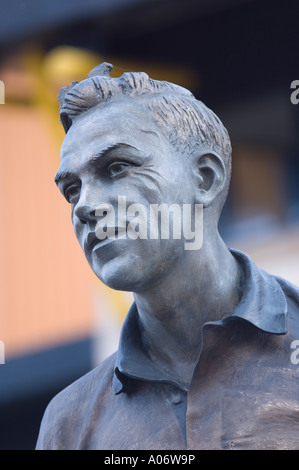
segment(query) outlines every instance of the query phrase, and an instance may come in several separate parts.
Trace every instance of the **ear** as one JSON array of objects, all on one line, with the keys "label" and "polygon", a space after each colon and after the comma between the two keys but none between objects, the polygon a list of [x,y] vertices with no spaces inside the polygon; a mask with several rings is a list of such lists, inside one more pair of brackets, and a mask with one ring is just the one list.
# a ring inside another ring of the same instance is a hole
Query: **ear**
[{"label": "ear", "polygon": [[204,207],[209,206],[217,197],[224,187],[226,183],[227,172],[223,161],[221,157],[215,153],[211,152],[202,154],[195,159],[196,194],[197,202],[204,205]]}]

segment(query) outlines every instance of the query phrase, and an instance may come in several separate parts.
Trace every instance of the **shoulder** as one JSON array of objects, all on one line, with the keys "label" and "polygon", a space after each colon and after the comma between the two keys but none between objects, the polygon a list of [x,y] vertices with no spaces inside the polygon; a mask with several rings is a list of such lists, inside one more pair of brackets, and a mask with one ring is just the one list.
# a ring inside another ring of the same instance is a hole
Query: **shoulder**
[{"label": "shoulder", "polygon": [[66,402],[69,407],[77,405],[76,401],[79,399],[88,400],[97,391],[102,388],[104,389],[111,384],[111,382],[114,372],[114,366],[116,357],[116,353],[115,353],[106,359],[99,365],[64,389],[57,395],[54,398],[50,403],[57,406],[62,402],[65,408]]},{"label": "shoulder", "polygon": [[[98,366],[80,378],[56,395],[48,405],[43,417],[36,447],[37,450],[44,449],[61,449],[74,447],[77,433],[81,425],[83,417],[86,413],[94,400],[95,395],[101,395],[111,389],[116,355],[116,353],[109,357]],[[72,438],[75,442],[70,442]]]}]

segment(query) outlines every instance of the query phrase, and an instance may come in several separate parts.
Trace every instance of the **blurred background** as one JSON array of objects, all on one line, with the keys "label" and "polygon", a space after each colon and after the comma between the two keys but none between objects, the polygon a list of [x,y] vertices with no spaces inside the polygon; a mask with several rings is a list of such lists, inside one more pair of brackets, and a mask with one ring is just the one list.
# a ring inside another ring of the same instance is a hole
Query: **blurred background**
[{"label": "blurred background", "polygon": [[84,78],[94,66],[103,61],[114,63],[113,77],[129,70],[144,71],[154,78],[172,81],[188,88],[218,114],[230,133],[233,146],[233,174],[230,194],[221,221],[221,233],[229,245],[247,252],[258,265],[299,285],[299,142],[298,137],[299,107],[291,103],[291,82],[299,78],[297,59],[299,4],[297,0],[115,0],[1,0],[0,5],[0,79],[5,85],[5,104],[0,104],[0,210],[1,218],[0,241],[0,339],[5,345],[5,364],[0,364],[0,449],[34,449],[41,418],[48,402],[56,393],[92,368],[117,348],[119,330],[132,300],[131,294],[113,291],[100,283],[90,269],[74,236],[70,218],[70,210],[52,181],[59,163],[59,149],[64,136],[59,122],[57,95],[60,87]]}]

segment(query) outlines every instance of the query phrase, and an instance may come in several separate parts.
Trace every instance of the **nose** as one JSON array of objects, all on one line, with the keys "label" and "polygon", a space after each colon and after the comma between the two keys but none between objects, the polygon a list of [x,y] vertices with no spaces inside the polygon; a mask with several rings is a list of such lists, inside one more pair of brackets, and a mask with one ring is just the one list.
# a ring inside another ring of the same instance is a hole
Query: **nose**
[{"label": "nose", "polygon": [[83,224],[91,223],[95,223],[97,219],[96,214],[96,210],[99,204],[98,196],[94,192],[89,189],[85,189],[81,188],[80,198],[76,205],[74,209],[73,215]]},{"label": "nose", "polygon": [[82,224],[87,224],[85,223],[96,221],[95,210],[92,206],[86,205],[81,205],[76,207],[74,211],[74,215],[79,219]]}]

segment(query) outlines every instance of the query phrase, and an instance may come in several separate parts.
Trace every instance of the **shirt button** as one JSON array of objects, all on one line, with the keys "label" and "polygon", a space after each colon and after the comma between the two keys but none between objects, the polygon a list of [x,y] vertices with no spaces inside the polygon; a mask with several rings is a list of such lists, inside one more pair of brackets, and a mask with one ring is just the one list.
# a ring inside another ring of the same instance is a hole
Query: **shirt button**
[{"label": "shirt button", "polygon": [[174,405],[178,405],[178,404],[182,403],[183,400],[182,399],[181,393],[177,392],[179,393],[175,393],[172,398],[172,402]]}]

